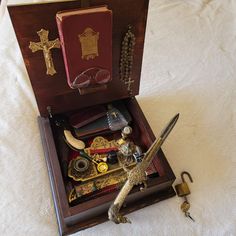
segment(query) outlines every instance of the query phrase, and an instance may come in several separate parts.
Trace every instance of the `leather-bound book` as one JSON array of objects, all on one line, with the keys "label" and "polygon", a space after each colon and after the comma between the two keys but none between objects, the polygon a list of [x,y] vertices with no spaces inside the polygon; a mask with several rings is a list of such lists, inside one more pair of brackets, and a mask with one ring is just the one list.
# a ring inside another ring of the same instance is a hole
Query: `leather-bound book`
[{"label": "leather-bound book", "polygon": [[70,125],[74,127],[75,128],[80,128],[97,120],[102,117],[106,116],[107,114],[107,110],[105,106],[103,105],[98,105],[93,107],[85,108],[80,110],[74,114],[71,115],[69,119]]},{"label": "leather-bound book", "polygon": [[63,54],[68,83],[71,88],[79,89],[81,94],[96,92],[107,87],[107,83],[112,79],[112,12],[105,6],[96,7],[83,9],[78,9],[58,12],[56,15],[57,22]]}]

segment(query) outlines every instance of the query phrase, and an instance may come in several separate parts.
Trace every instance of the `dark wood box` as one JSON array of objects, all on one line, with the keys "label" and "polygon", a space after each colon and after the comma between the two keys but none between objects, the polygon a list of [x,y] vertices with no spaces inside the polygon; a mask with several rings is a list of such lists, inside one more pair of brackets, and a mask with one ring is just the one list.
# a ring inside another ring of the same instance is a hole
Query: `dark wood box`
[{"label": "dark wood box", "polygon": [[[40,114],[38,121],[50,179],[56,213],[58,222],[60,235],[69,234],[95,225],[103,222],[107,220],[107,211],[110,205],[115,198],[118,192],[112,192],[98,198],[81,203],[75,206],[70,206],[67,199],[65,182],[62,175],[62,170],[60,164],[60,155],[58,155],[58,141],[54,134],[54,129],[50,121],[47,108],[51,107],[53,114],[65,114],[71,111],[78,111],[82,108],[92,106],[98,104],[106,104],[112,101],[118,100],[122,101],[128,109],[133,119],[134,130],[138,130],[138,134],[136,138],[143,147],[148,148],[155,139],[155,137],[144,115],[135,98],[139,91],[140,78],[145,34],[148,6],[148,0],[89,0],[57,2],[41,4],[14,6],[8,7],[17,38],[35,95]],[[62,52],[59,48],[52,51],[53,60],[57,72],[54,76],[46,75],[46,69],[42,52],[33,53],[29,48],[29,41],[38,42],[39,40],[37,33],[40,29],[44,29],[49,30],[49,39],[53,39],[58,38],[58,32],[55,19],[55,16],[58,11],[78,8],[86,6],[96,6],[106,4],[113,12],[113,79],[108,88],[104,93],[97,93],[86,95],[79,95],[78,91],[70,88],[67,84]],[[121,211],[125,214],[147,206],[175,195],[172,185],[175,179],[175,177],[162,151],[159,151],[154,159],[153,163],[159,175],[148,180],[148,189],[144,192],[140,192],[138,187],[135,187],[129,196],[125,206]],[[136,38],[134,62],[132,76],[135,81],[133,85],[132,97],[124,85],[120,82],[119,75],[119,66],[121,46],[122,39],[127,29],[128,24],[132,24]]]}]

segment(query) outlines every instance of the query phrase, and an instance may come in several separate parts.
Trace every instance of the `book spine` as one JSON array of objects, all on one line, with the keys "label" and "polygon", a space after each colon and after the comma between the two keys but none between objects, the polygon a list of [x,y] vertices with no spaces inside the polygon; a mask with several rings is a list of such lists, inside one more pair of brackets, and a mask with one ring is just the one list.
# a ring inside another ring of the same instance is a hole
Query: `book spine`
[{"label": "book spine", "polygon": [[63,32],[62,25],[62,20],[57,14],[56,19],[57,24],[58,28],[58,31],[60,39],[62,51],[64,61],[65,65],[65,69],[66,71],[68,84],[69,84],[72,89],[73,87],[71,85],[71,83],[69,79],[69,75],[68,64],[66,55],[66,51],[65,46],[63,33],[61,32]]}]

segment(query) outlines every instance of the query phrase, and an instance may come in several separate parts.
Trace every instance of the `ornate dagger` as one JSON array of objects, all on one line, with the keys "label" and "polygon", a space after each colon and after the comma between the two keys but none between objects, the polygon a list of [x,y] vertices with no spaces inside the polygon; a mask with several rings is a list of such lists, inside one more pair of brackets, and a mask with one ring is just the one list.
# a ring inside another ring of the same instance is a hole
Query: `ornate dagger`
[{"label": "ornate dagger", "polygon": [[108,211],[108,216],[109,220],[110,220],[117,224],[122,223],[131,223],[131,221],[126,217],[122,216],[119,212],[127,196],[132,189],[135,185],[144,184],[144,188],[141,187],[140,190],[143,191],[147,186],[146,182],[147,178],[146,174],[146,170],[151,163],[155,155],[159,150],[167,137],[172,130],[176,123],[179,117],[179,114],[178,114],[174,116],[163,130],[160,135],[154,142],[145,154],[142,160],[142,162],[138,163],[133,169],[129,170],[125,168],[124,168],[127,173],[127,180],[117,196],[114,202],[110,207]]}]

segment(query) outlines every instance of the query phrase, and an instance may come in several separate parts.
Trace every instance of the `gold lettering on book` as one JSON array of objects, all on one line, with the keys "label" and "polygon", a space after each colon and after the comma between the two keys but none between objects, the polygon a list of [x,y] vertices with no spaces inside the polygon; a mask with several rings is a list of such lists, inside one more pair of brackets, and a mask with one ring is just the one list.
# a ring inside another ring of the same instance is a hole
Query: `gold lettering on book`
[{"label": "gold lettering on book", "polygon": [[78,35],[80,43],[81,43],[82,59],[89,60],[89,59],[93,59],[98,56],[99,56],[98,49],[99,32],[95,32],[94,30],[90,28],[86,28],[83,33]]}]

